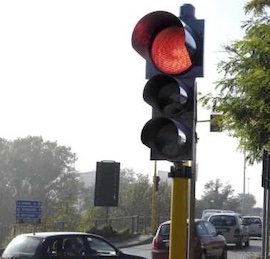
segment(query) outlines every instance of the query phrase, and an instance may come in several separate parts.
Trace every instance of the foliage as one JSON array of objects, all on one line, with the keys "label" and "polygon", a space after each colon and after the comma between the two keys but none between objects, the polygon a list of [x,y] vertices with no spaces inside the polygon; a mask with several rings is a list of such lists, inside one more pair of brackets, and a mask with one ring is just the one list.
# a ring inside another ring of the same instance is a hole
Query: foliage
[{"label": "foliage", "polygon": [[[138,174],[135,173],[134,170],[125,168],[120,173],[119,194],[119,198],[118,207],[110,207],[109,213],[110,217],[122,217],[136,215],[150,215],[151,197],[151,188],[150,181],[148,175]],[[87,197],[86,195],[84,199],[84,203],[87,204],[87,210],[83,214],[83,219],[88,219],[101,218],[106,219],[106,212],[105,208],[101,207],[94,207],[94,185],[88,188]]]},{"label": "foliage", "polygon": [[[242,213],[243,194],[234,195],[234,191],[231,185],[227,183],[221,183],[220,179],[216,179],[215,181],[211,180],[205,184],[205,190],[200,200],[196,200],[196,217],[200,218],[204,209],[224,209],[231,210],[237,212]],[[245,204],[246,212],[251,211],[256,202],[255,197],[251,194],[245,194],[245,200],[246,200]]]},{"label": "foliage", "polygon": [[74,168],[74,164],[76,157],[68,147],[60,146],[55,142],[44,141],[41,137],[29,137],[25,138],[19,138],[13,141],[8,141],[4,139],[0,139],[0,170],[1,180],[0,185],[1,195],[0,204],[6,209],[1,211],[0,219],[2,224],[6,224],[15,222],[14,216],[16,200],[37,200],[42,202],[43,206],[43,215],[48,218],[53,216],[61,220],[66,220],[66,216],[77,217],[75,204],[76,204],[79,191],[79,183],[77,179],[77,174]]},{"label": "foliage", "polygon": [[[43,141],[42,137],[28,137],[24,139],[17,139],[13,141],[8,141],[4,139],[0,139],[0,174],[2,178],[0,182],[0,204],[6,209],[1,211],[0,218],[2,224],[10,224],[14,222],[15,201],[21,199],[42,201],[43,206],[42,217],[42,225],[49,229],[64,229],[85,231],[92,228],[96,219],[100,219],[100,222],[106,222],[107,217],[114,218],[127,217],[129,221],[132,216],[142,216],[146,219],[151,217],[152,209],[152,191],[153,183],[146,174],[136,173],[131,169],[123,169],[120,173],[119,206],[107,208],[94,206],[94,185],[86,188],[79,180],[78,174],[74,167],[75,156],[68,147],[60,146],[55,142]],[[241,203],[241,196],[234,196],[232,187],[229,185],[223,185],[219,180],[209,182],[205,186],[205,191],[201,200],[197,201],[198,209],[218,207],[233,209],[239,208]],[[157,203],[157,217],[169,220],[170,214],[171,186],[169,182],[160,181],[159,185],[159,189],[156,193]],[[255,203],[254,197],[250,196],[251,203],[251,209]]]},{"label": "foliage", "polygon": [[161,181],[159,184],[159,189],[157,193],[157,212],[158,218],[165,220],[170,218],[171,197],[171,184],[170,186],[169,182],[165,182]]},{"label": "foliage", "polygon": [[229,46],[224,46],[224,49],[229,59],[221,61],[218,67],[218,72],[223,74],[223,78],[216,82],[217,95],[211,94],[204,95],[201,99],[203,106],[212,108],[214,112],[222,114],[222,128],[229,131],[231,135],[239,140],[239,147],[247,152],[247,161],[251,164],[262,159],[262,153],[263,149],[270,150],[270,46],[270,20],[265,9],[270,6],[269,1],[263,0],[254,0],[247,3],[244,10],[249,13],[253,12],[253,16],[241,26],[245,31],[244,39],[234,42]]},{"label": "foliage", "polygon": [[105,225],[98,229],[99,228],[93,227],[88,231],[87,232],[99,235],[106,237],[111,237],[116,235],[118,233],[109,225],[107,224]]}]

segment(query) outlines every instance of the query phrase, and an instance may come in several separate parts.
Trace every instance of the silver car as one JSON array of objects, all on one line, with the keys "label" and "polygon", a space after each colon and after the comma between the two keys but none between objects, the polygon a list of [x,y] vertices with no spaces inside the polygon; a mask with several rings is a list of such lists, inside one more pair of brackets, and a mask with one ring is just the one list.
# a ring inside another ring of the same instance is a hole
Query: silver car
[{"label": "silver car", "polygon": [[215,226],[218,231],[222,233],[222,234],[225,238],[228,244],[229,243],[233,243],[237,245],[238,247],[242,248],[244,243],[247,248],[249,245],[250,238],[249,235],[249,229],[248,225],[244,223],[240,214],[236,213],[218,213],[210,216],[208,220]]},{"label": "silver car", "polygon": [[262,237],[262,217],[256,216],[243,216],[243,222],[249,226],[249,233],[251,237]]}]

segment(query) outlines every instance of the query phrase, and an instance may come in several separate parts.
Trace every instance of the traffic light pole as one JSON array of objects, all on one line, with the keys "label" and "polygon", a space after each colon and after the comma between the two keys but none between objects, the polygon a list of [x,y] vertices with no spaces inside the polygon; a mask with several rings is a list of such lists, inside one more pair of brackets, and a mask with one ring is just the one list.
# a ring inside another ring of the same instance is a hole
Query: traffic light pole
[{"label": "traffic light pole", "polygon": [[171,208],[171,219],[170,236],[170,240],[169,259],[187,258],[187,220],[188,198],[188,181],[191,177],[191,168],[187,166],[184,166],[182,162],[175,162],[173,167],[171,167],[171,171],[168,176],[172,178]]},{"label": "traffic light pole", "polygon": [[151,219],[151,231],[152,235],[154,235],[156,230],[156,219],[157,215],[156,211],[157,207],[156,192],[157,170],[157,161],[154,161],[154,170],[152,190],[152,198]]}]

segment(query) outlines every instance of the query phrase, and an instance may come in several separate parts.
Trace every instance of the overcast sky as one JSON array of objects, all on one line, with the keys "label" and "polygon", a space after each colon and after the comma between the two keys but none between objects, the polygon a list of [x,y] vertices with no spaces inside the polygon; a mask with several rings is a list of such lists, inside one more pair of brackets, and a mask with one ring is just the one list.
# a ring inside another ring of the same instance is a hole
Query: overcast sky
[{"label": "overcast sky", "polygon": [[[0,74],[1,100],[0,104],[1,118],[0,136],[9,140],[30,136],[42,136],[44,140],[55,141],[60,145],[70,146],[77,155],[76,169],[82,172],[95,170],[97,161],[106,160],[114,160],[121,163],[121,168],[132,168],[138,173],[149,174],[151,180],[155,164],[150,159],[150,150],[141,143],[140,136],[142,127],[151,117],[151,107],[143,101],[142,94],[145,83],[145,62],[131,47],[131,36],[134,26],[141,17],[150,12],[160,10],[168,11],[178,16],[180,6],[186,3],[192,3],[196,9],[195,14],[198,19],[205,19],[205,69],[204,78],[198,80],[198,91],[205,93],[213,90],[213,83],[219,76],[216,71],[216,65],[223,55],[221,45],[228,44],[234,40],[242,38],[241,22],[245,20],[243,6],[246,1],[240,0],[197,0],[181,2],[173,0],[151,0],[145,1],[107,0],[94,1],[86,0],[44,0],[0,1]],[[236,150],[237,142],[223,133],[209,133],[209,123],[198,123],[197,131],[199,138],[197,149],[198,176],[197,185],[197,198],[202,193],[204,184],[210,180],[220,179],[225,183],[231,183],[236,193],[243,192],[243,155]],[[261,165],[246,168],[246,191],[255,195],[259,206],[262,206]],[[199,120],[209,119],[209,112],[198,108]],[[169,170],[171,164],[167,162],[158,162],[158,170]]]}]

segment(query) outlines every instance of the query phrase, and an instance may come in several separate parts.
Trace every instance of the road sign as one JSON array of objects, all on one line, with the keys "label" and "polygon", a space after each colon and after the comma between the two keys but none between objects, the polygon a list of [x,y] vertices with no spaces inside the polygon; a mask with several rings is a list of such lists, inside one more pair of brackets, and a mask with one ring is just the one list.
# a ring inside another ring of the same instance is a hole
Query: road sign
[{"label": "road sign", "polygon": [[23,200],[17,200],[16,203],[16,221],[17,223],[34,222],[40,222],[41,218],[42,208],[41,209],[42,204],[43,203],[39,201]]}]

